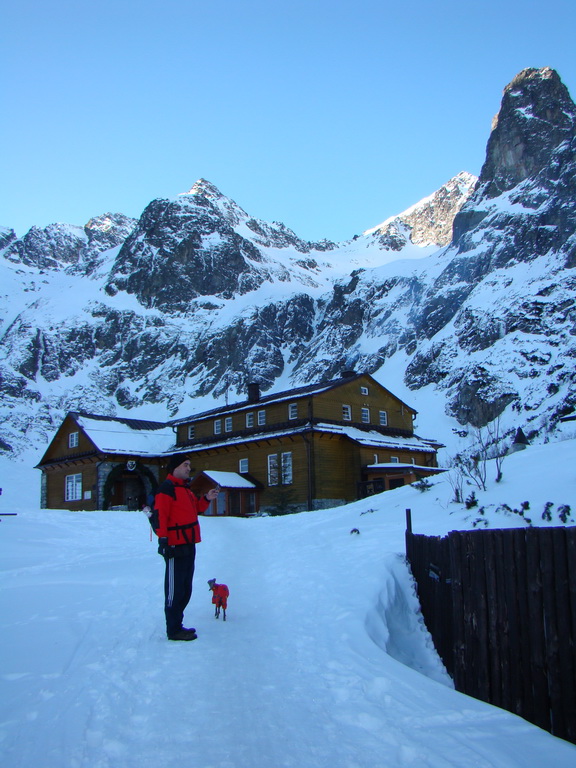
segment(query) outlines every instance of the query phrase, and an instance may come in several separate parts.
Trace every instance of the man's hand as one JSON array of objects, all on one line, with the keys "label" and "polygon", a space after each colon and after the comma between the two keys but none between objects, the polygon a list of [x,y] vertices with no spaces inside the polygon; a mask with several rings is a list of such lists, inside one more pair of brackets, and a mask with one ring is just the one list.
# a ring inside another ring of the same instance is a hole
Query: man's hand
[{"label": "man's hand", "polygon": [[172,548],[168,545],[168,540],[165,536],[158,539],[158,553],[165,557],[169,558],[173,557],[174,553]]},{"label": "man's hand", "polygon": [[211,488],[205,495],[205,496],[208,501],[212,501],[217,498],[217,497],[219,493],[219,488]]}]

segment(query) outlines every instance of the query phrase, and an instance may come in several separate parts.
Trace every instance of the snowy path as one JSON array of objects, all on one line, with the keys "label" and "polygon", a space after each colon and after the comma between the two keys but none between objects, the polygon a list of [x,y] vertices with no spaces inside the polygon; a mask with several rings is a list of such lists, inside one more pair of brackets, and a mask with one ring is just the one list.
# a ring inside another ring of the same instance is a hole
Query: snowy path
[{"label": "snowy path", "polygon": [[[163,634],[162,566],[141,514],[32,512],[1,528],[0,547],[2,588],[0,598],[2,656],[0,720],[0,757],[3,768],[286,768],[405,768],[502,768],[539,766],[553,762],[557,768],[576,765],[576,749],[509,714],[454,692],[420,624],[406,569],[398,555],[398,538],[382,514],[364,514],[350,508],[283,518],[203,520],[194,591],[186,622],[197,627],[200,639],[191,643],[169,643]],[[228,622],[214,620],[207,580],[213,577],[230,585]],[[391,657],[386,649],[428,673],[424,676]],[[355,524],[363,529],[360,537],[348,533]]]}]

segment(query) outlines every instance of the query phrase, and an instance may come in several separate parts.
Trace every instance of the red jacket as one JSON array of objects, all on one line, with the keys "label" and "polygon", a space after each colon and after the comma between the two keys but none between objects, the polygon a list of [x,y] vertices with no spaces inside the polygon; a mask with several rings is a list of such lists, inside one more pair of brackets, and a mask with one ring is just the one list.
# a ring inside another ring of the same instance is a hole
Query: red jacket
[{"label": "red jacket", "polygon": [[154,507],[158,511],[159,525],[156,531],[159,538],[167,538],[170,546],[192,543],[197,543],[201,541],[200,528],[198,521],[198,514],[204,512],[209,506],[210,502],[204,497],[198,499],[183,482],[172,475],[168,475],[167,479],[161,484],[155,497]]},{"label": "red jacket", "polygon": [[227,598],[229,595],[229,590],[227,586],[223,584],[214,584],[212,590],[213,592],[212,603],[218,605],[221,605],[225,610],[227,606]]}]

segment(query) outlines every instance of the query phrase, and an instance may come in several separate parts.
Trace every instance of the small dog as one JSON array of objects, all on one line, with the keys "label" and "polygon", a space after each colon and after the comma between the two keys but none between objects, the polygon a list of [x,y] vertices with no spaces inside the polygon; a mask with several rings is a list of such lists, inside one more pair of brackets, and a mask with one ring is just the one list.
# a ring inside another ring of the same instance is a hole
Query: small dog
[{"label": "small dog", "polygon": [[226,584],[217,584],[215,579],[211,579],[207,581],[209,588],[213,593],[212,602],[215,606],[215,618],[218,619],[222,609],[223,615],[223,620],[226,621],[227,599],[229,595],[229,590]]}]

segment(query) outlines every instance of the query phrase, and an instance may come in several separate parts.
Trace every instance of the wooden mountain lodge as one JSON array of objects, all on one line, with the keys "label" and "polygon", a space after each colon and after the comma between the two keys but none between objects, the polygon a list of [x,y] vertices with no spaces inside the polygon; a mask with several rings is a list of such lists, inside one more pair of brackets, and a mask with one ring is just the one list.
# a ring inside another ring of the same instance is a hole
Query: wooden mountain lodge
[{"label": "wooden mountain lodge", "polygon": [[351,373],[334,380],[262,396],[258,384],[250,384],[247,400],[168,422],[156,422],[75,412],[68,413],[37,466],[42,472],[42,507],[73,510],[140,509],[165,475],[166,459],[176,451],[191,459],[193,489],[199,494],[218,484],[223,491],[206,514],[247,516],[266,512],[275,514],[332,507],[410,483],[438,472],[437,451],[442,444],[413,434],[416,412],[368,375]]}]

